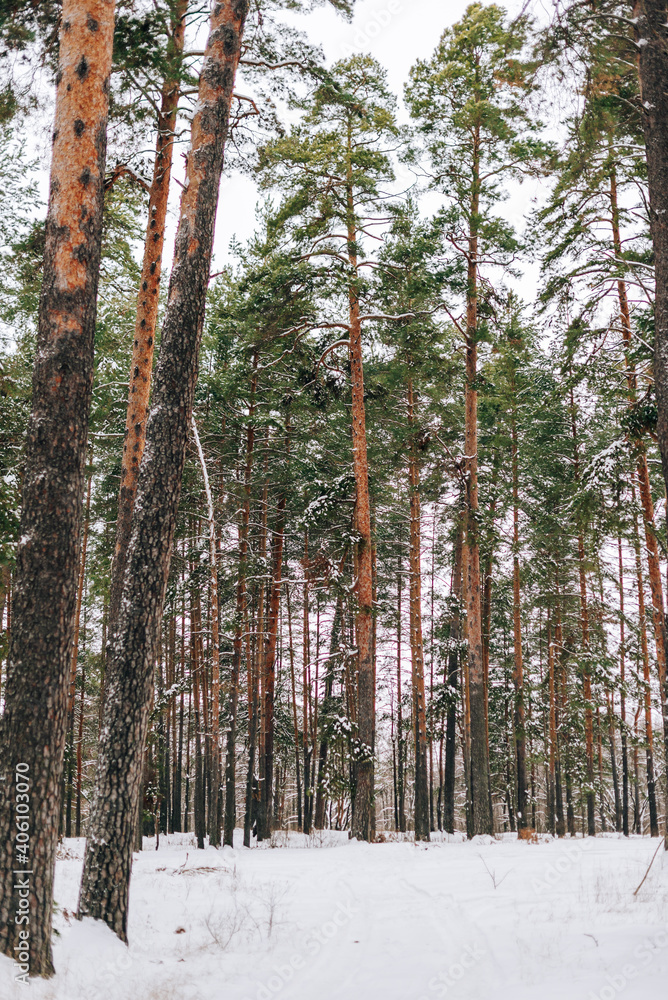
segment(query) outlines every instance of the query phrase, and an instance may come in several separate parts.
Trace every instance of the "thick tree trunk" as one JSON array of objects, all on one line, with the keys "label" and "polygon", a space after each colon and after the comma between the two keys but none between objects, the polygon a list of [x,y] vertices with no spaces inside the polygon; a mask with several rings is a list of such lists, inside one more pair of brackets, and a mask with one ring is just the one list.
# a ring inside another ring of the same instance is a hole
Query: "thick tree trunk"
[{"label": "thick tree trunk", "polygon": [[[668,490],[668,89],[665,84],[668,77],[668,22],[665,0],[634,0],[633,7],[639,76],[644,127],[650,214],[650,227],[654,252],[655,286],[654,318],[655,322],[654,378],[658,413],[657,431],[665,483]],[[664,673],[660,680],[665,750],[665,760],[668,791],[668,675],[664,665]],[[665,827],[665,846],[668,851],[668,806]]]},{"label": "thick tree trunk", "polygon": [[[350,357],[352,388],[352,420],[353,464],[356,489],[357,529],[361,540],[358,547],[357,604],[356,628],[358,651],[358,758],[356,764],[356,783],[353,815],[352,834],[359,839],[369,841],[374,839],[373,818],[374,785],[375,685],[375,667],[373,651],[373,560],[365,414],[361,327],[357,287],[351,285],[349,290],[350,306]],[[355,234],[351,234],[351,245],[354,245]],[[354,257],[353,266],[358,262]]]},{"label": "thick tree trunk", "polygon": [[[635,454],[638,484],[643,514],[653,612],[653,622],[660,689],[665,691],[666,679],[666,633],[664,603],[659,554],[654,517],[654,510],[645,442],[641,439],[636,439],[632,443]],[[637,398],[637,384],[635,368],[630,355],[632,336],[631,318],[625,281],[619,279],[618,284],[618,295],[623,338],[626,354],[628,400],[632,407]],[[610,180],[610,197],[612,217],[613,243],[616,255],[620,258],[622,250],[616,180],[616,173],[613,167]],[[664,744],[668,751],[668,705],[663,704]],[[648,786],[653,790],[650,795],[654,796],[654,774],[653,763],[651,758],[648,762]],[[666,832],[666,843],[668,847],[668,822]]]},{"label": "thick tree trunk", "polygon": [[248,5],[247,0],[230,0],[214,5],[199,87],[199,97],[192,125],[192,138],[159,359],[134,512],[117,634],[108,668],[105,713],[80,900],[79,913],[105,920],[123,941],[127,939],[127,909],[132,850],[132,831],[139,786],[141,753],[146,734],[154,662],[168,572],[194,396],[219,187],[233,88]]},{"label": "thick tree trunk", "polygon": [[[63,0],[49,201],[36,352],[33,374],[32,410],[27,432],[21,518],[13,599],[13,621],[2,724],[0,777],[3,789],[0,805],[0,951],[14,958],[20,930],[29,930],[28,949],[22,938],[18,975],[52,975],[51,940],[53,874],[57,839],[78,569],[88,423],[93,377],[93,353],[102,224],[107,119],[115,5],[113,0]],[[25,855],[17,838],[17,794],[29,795],[29,851]],[[18,883],[28,882],[28,925],[14,922],[20,903]],[[15,873],[23,869],[31,873],[24,879]]]},{"label": "thick tree trunk", "polygon": [[158,309],[162,259],[175,135],[176,120],[180,95],[179,64],[184,44],[185,22],[188,0],[177,0],[174,8],[166,59],[174,73],[173,78],[165,80],[162,89],[161,105],[157,120],[156,148],[152,180],[149,193],[148,218],[136,314],[121,472],[114,555],[112,563],[109,597],[109,644],[113,642],[120,605],[127,554],[131,534],[132,518],[140,466],[145,444]]},{"label": "thick tree trunk", "polygon": [[430,836],[429,790],[427,767],[427,743],[421,596],[421,544],[420,481],[416,442],[414,438],[416,419],[415,413],[416,399],[412,381],[409,377],[407,389],[408,424],[413,436],[410,443],[409,462],[410,534],[409,552],[410,568],[410,630],[415,730],[414,734],[415,750],[415,840],[428,840]]},{"label": "thick tree trunk", "polygon": [[470,713],[470,773],[473,834],[493,834],[493,818],[490,808],[490,774],[486,724],[486,707],[482,639],[482,597],[480,573],[479,528],[477,521],[478,504],[477,459],[478,438],[477,429],[477,391],[475,387],[477,375],[477,349],[474,327],[467,340],[466,430],[465,437],[467,500],[465,534],[467,551],[465,581],[468,645],[468,674]]}]

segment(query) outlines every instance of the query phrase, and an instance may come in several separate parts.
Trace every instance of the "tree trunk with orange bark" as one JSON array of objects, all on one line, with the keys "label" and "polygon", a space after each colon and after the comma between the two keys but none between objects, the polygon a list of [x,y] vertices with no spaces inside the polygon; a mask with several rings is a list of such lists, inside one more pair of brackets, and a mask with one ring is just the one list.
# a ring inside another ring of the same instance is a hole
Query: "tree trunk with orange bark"
[{"label": "tree trunk with orange bark", "polygon": [[353,221],[352,192],[350,187],[349,194],[350,221],[348,235],[350,264],[355,276],[349,288],[350,336],[349,350],[352,388],[352,432],[353,466],[356,489],[356,518],[359,541],[357,557],[358,570],[356,587],[357,607],[356,619],[358,716],[357,721],[358,757],[356,765],[356,782],[352,822],[352,834],[359,839],[369,841],[374,839],[373,804],[374,799],[375,709],[375,669],[373,645],[373,554],[368,469],[361,324],[357,283],[357,255],[353,250],[357,236]]},{"label": "tree trunk with orange bark", "polygon": [[181,55],[183,51],[188,0],[178,0],[174,9],[166,55],[174,76],[165,80],[162,89],[161,104],[157,119],[157,133],[153,175],[149,192],[148,218],[135,323],[125,433],[122,457],[115,546],[112,564],[109,597],[109,644],[113,641],[120,604],[139,470],[145,443],[158,310],[162,260],[177,115],[180,92],[179,76]]},{"label": "tree trunk with orange bark", "polygon": [[[633,17],[645,139],[649,201],[650,227],[654,253],[655,283],[654,317],[655,323],[654,374],[658,414],[657,433],[662,460],[664,479],[668,490],[668,91],[665,84],[668,74],[668,33],[665,0],[633,0]],[[664,720],[666,716],[665,702],[666,691],[664,678],[663,683]]]},{"label": "tree trunk with orange bark", "polygon": [[[53,974],[51,942],[52,897],[77,585],[88,424],[93,378],[93,355],[102,226],[107,121],[115,6],[113,0],[63,0],[49,199],[30,422],[27,430],[21,518],[13,599],[13,621],[3,716],[0,774],[4,791],[0,803],[0,951],[14,958],[20,926],[13,920],[19,905],[16,870],[29,869],[29,959],[20,965],[26,976]],[[17,851],[16,794],[29,795],[28,854]]]},{"label": "tree trunk with orange bark", "polygon": [[203,325],[219,187],[233,91],[248,3],[243,0],[231,0],[213,6],[201,75],[186,176],[154,392],[138,486],[118,625],[107,672],[107,695],[80,900],[79,913],[104,920],[122,940],[127,940],[127,915],[134,821],[139,790],[141,755],[147,729],[152,680],[188,438]]},{"label": "tree trunk with orange bark", "polygon": [[[668,762],[668,694],[666,690],[667,677],[666,630],[664,602],[659,553],[654,520],[654,507],[652,499],[646,448],[643,439],[636,439],[631,443],[635,453],[638,485],[643,515],[653,613],[653,624],[660,688],[662,692],[662,710],[665,748]],[[620,279],[617,284],[623,340],[626,356],[627,392],[630,407],[637,402],[637,386],[636,371],[630,356],[632,337],[631,317],[625,280]],[[614,166],[610,176],[610,196],[612,223],[613,243],[616,255],[621,256],[622,248],[616,178]],[[666,828],[666,843],[668,849],[668,822]]]},{"label": "tree trunk with orange bark", "polygon": [[[470,714],[470,791],[473,834],[492,834],[494,825],[491,807],[489,753],[486,720],[486,706],[482,632],[482,595],[480,561],[478,511],[477,318],[477,270],[478,238],[474,233],[469,239],[466,345],[465,437],[466,510],[465,525],[465,540],[466,552],[464,582],[468,646],[468,679]],[[478,206],[477,186],[471,215],[477,218]]]}]

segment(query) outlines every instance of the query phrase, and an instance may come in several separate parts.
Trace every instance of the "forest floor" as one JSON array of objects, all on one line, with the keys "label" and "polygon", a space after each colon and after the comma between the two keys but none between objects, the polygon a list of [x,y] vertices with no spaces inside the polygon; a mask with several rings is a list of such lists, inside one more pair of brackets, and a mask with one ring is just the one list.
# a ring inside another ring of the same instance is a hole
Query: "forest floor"
[{"label": "forest floor", "polygon": [[[348,841],[346,835],[326,832],[312,837],[276,834],[273,848],[196,851],[189,834],[161,838],[159,851],[145,838],[146,850],[135,856],[131,890],[130,948],[124,947],[104,925],[74,920],[84,840],[66,840],[60,847],[56,878],[56,976],[49,981],[31,981],[28,994],[36,1000],[345,1000],[567,1000],[662,1000],[668,993],[668,862],[660,851],[640,891],[635,895],[659,842],[644,838],[517,842],[511,834],[492,842],[489,837],[419,845],[400,841],[368,845]],[[26,996],[25,987],[13,983],[12,961],[0,956],[0,996],[5,1000]]]}]

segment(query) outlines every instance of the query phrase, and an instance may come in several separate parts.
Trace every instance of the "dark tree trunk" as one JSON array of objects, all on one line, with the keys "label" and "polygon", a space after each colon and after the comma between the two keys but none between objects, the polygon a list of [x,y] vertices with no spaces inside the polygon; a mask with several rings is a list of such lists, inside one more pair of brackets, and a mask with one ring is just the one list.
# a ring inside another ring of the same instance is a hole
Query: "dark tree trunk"
[{"label": "dark tree trunk", "polygon": [[178,105],[180,96],[179,63],[184,44],[185,22],[188,0],[176,0],[166,58],[175,76],[163,83],[160,111],[157,118],[157,138],[152,180],[149,192],[148,218],[136,315],[130,375],[125,434],[122,458],[115,545],[109,593],[109,644],[113,642],[120,605],[140,464],[145,444],[158,309],[162,259]]},{"label": "dark tree trunk", "polygon": [[139,765],[147,727],[153,672],[194,397],[220,179],[233,90],[248,2],[244,0],[230,0],[213,6],[195,114],[172,273],[155,382],[153,404],[147,425],[146,447],[141,466],[118,625],[107,673],[107,697],[81,892],[79,912],[106,921],[122,940],[127,940],[127,912],[132,849],[132,830],[139,787]]},{"label": "dark tree trunk", "polygon": [[[88,424],[93,377],[93,353],[102,224],[108,100],[115,7],[113,0],[63,0],[49,201],[36,352],[33,374],[32,410],[27,432],[21,518],[13,599],[13,618],[2,729],[0,775],[3,791],[0,803],[0,951],[14,958],[22,925],[13,920],[19,906],[18,869],[29,869],[29,960],[20,962],[20,973],[49,976],[53,973],[51,941],[53,879],[60,810],[60,797],[73,636]],[[17,794],[29,794],[29,854],[18,853]]]},{"label": "dark tree trunk", "polygon": [[[650,226],[654,252],[655,284],[654,318],[655,322],[654,377],[658,414],[657,432],[662,461],[664,479],[668,490],[668,86],[668,20],[665,0],[634,0],[633,9],[644,126],[650,211]],[[665,765],[668,773],[668,675],[664,663],[663,675],[659,679],[660,683],[665,747]],[[665,845],[668,850],[668,809],[665,827]]]}]

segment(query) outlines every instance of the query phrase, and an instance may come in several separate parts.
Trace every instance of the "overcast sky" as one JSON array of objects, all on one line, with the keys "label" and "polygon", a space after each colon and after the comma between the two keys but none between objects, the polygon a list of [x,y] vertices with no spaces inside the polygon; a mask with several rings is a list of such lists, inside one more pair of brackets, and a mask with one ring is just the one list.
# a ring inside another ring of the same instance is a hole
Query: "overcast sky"
[{"label": "overcast sky", "polygon": [[[461,18],[469,0],[367,0],[357,0],[354,20],[348,24],[329,4],[306,16],[294,16],[291,23],[307,32],[310,41],[323,47],[328,64],[356,52],[372,54],[387,70],[389,83],[399,98],[411,67],[419,58],[427,58],[432,53],[443,30]],[[236,176],[224,178],[216,231],[213,271],[220,269],[229,259],[230,241],[235,235],[242,243],[251,236],[255,227],[255,207],[259,197],[251,178]],[[534,182],[515,187],[511,197],[501,211],[521,228],[523,217],[536,195],[540,196],[540,186]],[[532,299],[535,294],[537,276],[534,268],[528,266],[526,276],[518,289],[525,299]],[[513,0],[505,5],[511,14],[518,12],[524,4],[519,0]]]}]

